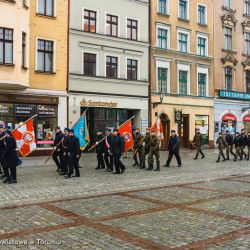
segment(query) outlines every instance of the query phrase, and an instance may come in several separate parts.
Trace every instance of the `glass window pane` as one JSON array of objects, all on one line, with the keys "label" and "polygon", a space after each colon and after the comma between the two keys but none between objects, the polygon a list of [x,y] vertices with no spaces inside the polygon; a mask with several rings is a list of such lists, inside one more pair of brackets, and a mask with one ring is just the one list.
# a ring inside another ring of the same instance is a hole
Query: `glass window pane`
[{"label": "glass window pane", "polygon": [[13,44],[11,43],[5,43],[5,63],[12,63],[13,53]]},{"label": "glass window pane", "polygon": [[53,16],[53,4],[54,0],[46,0],[46,15],[51,16]]},{"label": "glass window pane", "polygon": [[3,63],[3,44],[4,43],[0,42],[0,63]]},{"label": "glass window pane", "polygon": [[50,53],[46,53],[45,56],[45,64],[46,68],[45,66],[45,71],[52,71],[53,67],[53,55]]},{"label": "glass window pane", "polygon": [[45,14],[45,11],[44,13],[45,9],[45,0],[38,0],[38,13],[43,14]]},{"label": "glass window pane", "polygon": [[44,60],[43,57],[44,59],[43,53],[39,52],[38,52],[37,59],[37,70],[42,71],[44,70]]}]

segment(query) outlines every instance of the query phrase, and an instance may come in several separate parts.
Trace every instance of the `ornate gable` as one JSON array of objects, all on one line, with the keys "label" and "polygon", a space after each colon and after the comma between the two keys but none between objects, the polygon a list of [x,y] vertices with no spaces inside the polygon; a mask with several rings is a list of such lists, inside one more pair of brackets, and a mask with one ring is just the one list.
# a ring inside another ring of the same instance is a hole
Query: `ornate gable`
[{"label": "ornate gable", "polygon": [[244,34],[246,31],[250,31],[250,20],[249,19],[245,19],[241,24],[243,29]]},{"label": "ornate gable", "polygon": [[237,19],[236,21],[235,15],[235,11],[234,11],[230,9],[230,10],[227,11],[221,18],[223,27],[228,26],[236,27]]}]

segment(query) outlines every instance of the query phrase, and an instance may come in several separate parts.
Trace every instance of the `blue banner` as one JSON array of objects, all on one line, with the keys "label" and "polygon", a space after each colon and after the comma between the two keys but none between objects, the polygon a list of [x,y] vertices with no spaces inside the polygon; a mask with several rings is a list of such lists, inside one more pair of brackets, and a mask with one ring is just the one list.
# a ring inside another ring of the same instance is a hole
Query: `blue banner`
[{"label": "blue banner", "polygon": [[238,92],[232,91],[228,91],[220,90],[219,95],[222,98],[237,99],[241,100],[245,100],[249,101],[250,99],[250,93]]},{"label": "blue banner", "polygon": [[90,142],[89,135],[89,131],[88,131],[86,115],[82,115],[78,122],[75,125],[73,129],[74,131],[75,136],[78,137],[80,144],[81,151],[82,150],[84,150],[89,143]]}]

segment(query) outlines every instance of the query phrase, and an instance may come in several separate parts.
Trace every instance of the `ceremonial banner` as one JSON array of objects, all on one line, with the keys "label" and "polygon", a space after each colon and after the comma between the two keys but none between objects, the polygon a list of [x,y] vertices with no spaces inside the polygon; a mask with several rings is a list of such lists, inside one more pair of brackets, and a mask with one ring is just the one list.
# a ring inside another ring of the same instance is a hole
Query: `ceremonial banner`
[{"label": "ceremonial banner", "polygon": [[152,127],[151,129],[154,129],[156,133],[157,136],[161,139],[163,139],[163,128],[160,118],[158,117],[156,121]]},{"label": "ceremonial banner", "polygon": [[73,128],[75,136],[78,137],[80,144],[80,149],[83,150],[84,150],[89,143],[90,142],[89,133],[87,125],[86,113],[85,115],[85,112],[74,126]]},{"label": "ceremonial banner", "polygon": [[133,137],[132,126],[132,122],[133,121],[129,120],[125,123],[120,127],[119,126],[119,131],[120,135],[124,137],[125,143],[125,151],[126,153],[129,149],[133,148],[134,144]]},{"label": "ceremonial banner", "polygon": [[12,131],[14,138],[16,139],[17,147],[23,157],[27,156],[33,151],[36,149],[35,135],[34,131],[33,120],[31,119],[29,120],[16,129]]}]

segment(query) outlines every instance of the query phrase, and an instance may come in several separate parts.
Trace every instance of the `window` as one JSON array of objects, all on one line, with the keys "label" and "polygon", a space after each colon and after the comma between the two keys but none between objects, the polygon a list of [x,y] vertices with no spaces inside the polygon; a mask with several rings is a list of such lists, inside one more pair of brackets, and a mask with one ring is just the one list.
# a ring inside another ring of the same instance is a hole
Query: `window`
[{"label": "window", "polygon": [[187,53],[188,51],[188,35],[183,33],[178,33],[178,37],[179,37],[178,41],[179,47],[179,51]]},{"label": "window", "polygon": [[37,50],[37,70],[43,72],[53,72],[53,66],[54,42],[52,41],[38,39]]},{"label": "window", "polygon": [[232,50],[232,28],[225,27],[224,31],[225,41],[225,49],[228,50]]},{"label": "window", "polygon": [[168,30],[166,29],[158,28],[158,47],[160,48],[167,49],[168,47]]},{"label": "window", "polygon": [[198,95],[201,96],[206,96],[207,94],[206,95],[207,83],[207,74],[202,73],[198,73]]},{"label": "window", "polygon": [[250,14],[250,0],[245,0],[245,13],[248,17]]},{"label": "window", "polygon": [[168,68],[164,68],[160,67],[158,69],[158,93],[167,93],[168,91],[167,92],[168,76]]},{"label": "window", "polygon": [[118,17],[116,16],[111,15],[107,15],[106,28],[106,34],[108,35],[117,37],[118,35]]},{"label": "window", "polygon": [[96,54],[84,53],[84,75],[92,76],[96,76]]},{"label": "window", "polygon": [[12,29],[0,28],[0,64],[12,64],[13,62],[13,31]]},{"label": "window", "polygon": [[161,14],[165,14],[165,16],[168,12],[167,8],[168,0],[158,0],[158,12]]},{"label": "window", "polygon": [[187,87],[188,81],[188,71],[179,70],[179,94],[186,95],[188,94],[188,85]]},{"label": "window", "polygon": [[127,21],[127,38],[131,40],[138,40],[138,21],[129,19]]},{"label": "window", "polygon": [[248,55],[250,55],[250,33],[246,32],[248,33],[245,33],[245,53]]},{"label": "window", "polygon": [[38,9],[38,14],[49,16],[54,16],[54,0],[37,0],[38,2],[38,6],[37,11]]},{"label": "window", "polygon": [[206,47],[207,39],[202,37],[198,37],[197,46],[198,44],[198,52],[197,54],[201,56],[206,56],[207,54],[207,49]]},{"label": "window", "polygon": [[25,67],[26,65],[26,33],[23,32],[22,35],[22,67]]},{"label": "window", "polygon": [[127,79],[130,80],[137,80],[138,65],[138,61],[136,60],[128,59],[127,62]]},{"label": "window", "polygon": [[246,81],[246,92],[249,93],[250,93],[250,71],[248,71],[250,70],[246,71],[245,75]]},{"label": "window", "polygon": [[118,76],[118,59],[117,57],[107,56],[106,59],[106,77],[111,78],[117,78]]},{"label": "window", "polygon": [[85,32],[89,32],[94,33],[96,32],[96,12],[94,11],[88,10],[84,10],[84,25],[83,29]]},{"label": "window", "polygon": [[227,8],[231,8],[232,4],[232,0],[224,0],[224,6]]},{"label": "window", "polygon": [[206,7],[202,5],[198,5],[198,23],[202,25],[205,25],[206,23]]},{"label": "window", "polygon": [[233,72],[232,68],[228,67],[226,67],[225,70],[225,86],[226,90],[231,91],[232,91],[233,79]]},{"label": "window", "polygon": [[186,0],[179,0],[179,18],[186,20],[188,19],[188,1]]}]

